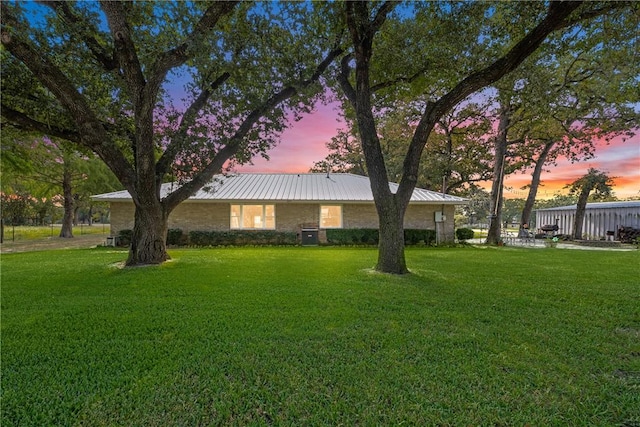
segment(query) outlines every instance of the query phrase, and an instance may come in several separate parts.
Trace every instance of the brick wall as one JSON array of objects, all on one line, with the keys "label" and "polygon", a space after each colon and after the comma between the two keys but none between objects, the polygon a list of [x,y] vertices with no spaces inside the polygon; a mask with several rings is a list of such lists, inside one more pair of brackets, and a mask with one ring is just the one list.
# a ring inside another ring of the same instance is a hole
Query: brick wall
[{"label": "brick wall", "polygon": [[[214,230],[219,231],[230,230],[230,203],[192,202],[183,202],[171,214],[169,218],[169,228],[181,228],[185,233],[198,230]],[[444,212],[448,221],[435,225],[435,211],[443,209],[441,205],[410,205],[407,210],[404,224],[405,228],[424,229],[436,229],[443,240],[453,241],[454,236],[454,206],[444,205]],[[299,232],[301,227],[319,223],[320,204],[310,203],[277,203],[275,208],[276,216],[276,227],[278,231],[286,231]],[[378,218],[374,204],[343,204],[343,228],[378,228]],[[111,233],[116,236],[120,230],[133,228],[134,214],[134,203],[120,202],[112,202],[111,207]]]},{"label": "brick wall", "polygon": [[198,230],[206,230],[225,231],[230,229],[230,203],[184,202],[176,207],[169,217],[169,229],[173,228],[182,229],[185,233]]},{"label": "brick wall", "polygon": [[134,204],[131,202],[112,202],[110,205],[110,213],[111,235],[117,236],[120,230],[133,229],[134,221]]}]

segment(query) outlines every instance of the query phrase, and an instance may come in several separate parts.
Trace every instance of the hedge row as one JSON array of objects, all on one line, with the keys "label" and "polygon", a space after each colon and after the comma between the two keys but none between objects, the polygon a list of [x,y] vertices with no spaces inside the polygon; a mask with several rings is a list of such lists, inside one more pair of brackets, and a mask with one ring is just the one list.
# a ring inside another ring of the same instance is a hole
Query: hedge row
[{"label": "hedge row", "polygon": [[[293,232],[282,232],[270,230],[245,230],[223,231],[192,231],[186,234],[180,229],[169,229],[167,235],[167,244],[174,246],[192,245],[197,246],[233,246],[256,245],[295,245],[299,243],[297,234]],[[379,229],[359,228],[359,229],[326,229],[327,241],[328,245],[377,245],[379,241]],[[432,245],[436,242],[436,230],[404,229],[405,245],[412,245],[423,244]],[[131,242],[132,230],[121,230],[118,236],[120,246],[129,246]]]},{"label": "hedge row", "polygon": [[256,245],[297,245],[297,234],[294,232],[281,232],[270,230],[239,230],[237,231],[193,231],[189,233],[189,244],[196,246],[233,246]]},{"label": "hedge row", "polygon": [[379,240],[379,234],[378,229],[326,229],[327,243],[331,245],[376,245]]},{"label": "hedge row", "polygon": [[[296,233],[292,232],[281,232],[270,230],[247,230],[225,231],[192,231],[186,234],[180,229],[169,229],[167,233],[167,245],[176,246],[184,246],[188,245],[201,246],[234,246],[257,245],[294,245],[298,243]],[[118,241],[120,246],[130,246],[132,235],[132,230],[121,230],[118,235]]]},{"label": "hedge row", "polygon": [[464,241],[475,238],[474,237],[474,232],[472,229],[468,228],[460,228],[456,230],[456,236],[459,241]]},{"label": "hedge row", "polygon": [[[331,245],[377,245],[379,241],[379,233],[378,229],[361,228],[359,229],[327,229],[327,242]],[[423,243],[430,246],[436,242],[436,234],[435,230],[405,229],[404,232],[405,245],[414,245]]]}]

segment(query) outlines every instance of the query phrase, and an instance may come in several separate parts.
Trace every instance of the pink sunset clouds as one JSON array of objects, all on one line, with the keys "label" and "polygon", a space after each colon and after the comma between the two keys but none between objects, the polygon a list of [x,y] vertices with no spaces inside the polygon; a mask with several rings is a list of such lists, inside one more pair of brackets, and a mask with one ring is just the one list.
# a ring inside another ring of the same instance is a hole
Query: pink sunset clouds
[{"label": "pink sunset clouds", "polygon": [[[292,123],[282,136],[280,144],[268,152],[270,160],[255,158],[252,165],[237,166],[236,172],[295,173],[307,173],[314,163],[325,158],[328,152],[325,145],[345,125],[339,115],[339,105],[335,103],[327,105],[319,105],[312,114],[305,115],[301,121]],[[538,193],[538,198],[550,198],[557,192],[566,193],[563,187],[587,173],[588,169],[592,167],[604,171],[615,179],[614,193],[619,198],[640,198],[640,135],[637,134],[625,141],[620,137],[613,139],[608,145],[603,141],[597,143],[596,154],[594,158],[584,162],[572,163],[565,159],[560,159],[557,166],[550,166],[542,175],[542,184]],[[525,198],[528,192],[520,188],[530,183],[530,171],[523,174],[513,174],[505,179],[505,196],[509,198]],[[490,182],[485,187],[490,189]]]},{"label": "pink sunset clouds", "polygon": [[[583,162],[573,163],[565,159],[559,159],[557,166],[551,166],[546,168],[541,177],[541,186],[538,192],[538,198],[550,198],[556,193],[566,194],[564,187],[586,174],[589,168],[594,168],[602,171],[614,178],[614,195],[620,199],[640,197],[640,135],[637,134],[625,141],[620,137],[613,139],[609,145],[600,140],[596,145],[595,158]],[[513,174],[505,179],[505,185],[511,189],[504,192],[505,196],[511,198],[525,198],[528,190],[519,190],[524,186],[530,183],[531,171],[524,174]],[[489,188],[488,184],[485,188]]]},{"label": "pink sunset clouds", "polygon": [[331,140],[337,133],[338,129],[344,127],[344,123],[339,117],[337,102],[326,105],[318,105],[311,114],[305,115],[301,121],[290,123],[289,127],[283,134],[280,143],[268,152],[269,160],[259,157],[253,158],[253,165],[245,165],[234,168],[238,172],[254,173],[258,172],[273,173],[306,173],[316,162],[324,159],[328,153],[325,144]]}]

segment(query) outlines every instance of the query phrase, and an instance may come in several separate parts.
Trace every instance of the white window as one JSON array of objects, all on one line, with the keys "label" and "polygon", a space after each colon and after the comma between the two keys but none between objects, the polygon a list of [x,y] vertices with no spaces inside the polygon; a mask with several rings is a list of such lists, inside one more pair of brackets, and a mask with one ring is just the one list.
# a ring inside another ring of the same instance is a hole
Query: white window
[{"label": "white window", "polygon": [[320,228],[342,228],[342,206],[338,205],[326,205],[320,207]]},{"label": "white window", "polygon": [[231,229],[275,229],[275,205],[231,205],[230,226]]}]

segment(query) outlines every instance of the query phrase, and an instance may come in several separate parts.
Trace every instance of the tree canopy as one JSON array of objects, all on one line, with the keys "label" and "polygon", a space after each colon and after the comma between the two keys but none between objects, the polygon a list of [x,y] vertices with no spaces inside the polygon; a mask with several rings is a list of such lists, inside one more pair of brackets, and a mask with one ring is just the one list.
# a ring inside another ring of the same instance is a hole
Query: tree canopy
[{"label": "tree canopy", "polygon": [[[263,155],[276,143],[290,116],[297,118],[312,107],[322,93],[319,81],[322,74],[342,51],[334,8],[325,3],[151,2],[48,2],[40,5],[2,2],[3,88],[2,110],[3,124],[68,140],[93,151],[107,164],[131,195],[136,208],[134,233],[128,265],[163,262],[168,257],[165,245],[168,214],[180,203],[208,183],[214,174],[235,163],[246,163],[255,155]],[[184,183],[170,194],[160,194],[161,184],[172,177]],[[29,14],[36,11],[37,19]]]},{"label": "tree canopy", "polygon": [[[566,39],[571,33],[579,32],[595,18],[615,8],[625,8],[626,4],[565,2],[537,3],[446,3],[424,2],[413,4],[415,13],[411,19],[406,19],[394,3],[347,2],[345,6],[352,56],[343,58],[339,83],[345,97],[353,107],[380,220],[380,248],[377,269],[392,273],[407,273],[402,236],[402,224],[408,201],[417,182],[421,156],[436,124],[447,112],[476,92],[493,84],[516,69],[542,45],[550,34],[556,32]],[[393,100],[404,97],[421,106],[421,113],[412,136],[407,142],[399,187],[395,194],[389,190],[388,176],[376,123],[376,113],[393,107]]]},{"label": "tree canopy", "polygon": [[586,206],[590,196],[593,196],[595,200],[611,196],[613,182],[611,177],[606,173],[593,168],[589,168],[588,173],[567,186],[570,195],[577,195],[576,212],[574,222],[574,239],[582,239],[582,229]]},{"label": "tree canopy", "polygon": [[[423,153],[429,170],[440,168],[452,183],[451,162],[455,160],[456,128],[462,126],[450,115],[474,94],[493,85],[528,61],[542,47],[546,56],[535,59],[544,65],[565,51],[578,52],[583,40],[592,38],[596,27],[605,30],[627,24],[624,17],[638,5],[621,2],[455,2],[207,2],[51,2],[41,3],[2,2],[2,125],[61,138],[93,151],[106,163],[131,195],[137,210],[128,265],[161,262],[168,258],[165,245],[168,216],[175,207],[209,182],[213,175],[235,164],[250,162],[255,155],[267,155],[291,117],[298,120],[322,97],[324,76],[332,76],[333,88],[350,105],[380,219],[381,243],[377,269],[388,272],[406,273],[402,225],[408,202],[421,174]],[[386,136],[380,131],[385,117],[392,117],[402,108],[416,113],[408,124],[388,122]],[[183,183],[169,194],[161,193],[161,184],[170,179]],[[384,157],[384,142],[402,160],[393,165]],[[389,176],[400,183],[396,193],[390,193]],[[445,138],[445,152],[435,149],[438,137]],[[598,52],[584,52],[585,63],[593,61]],[[599,19],[604,16],[616,17],[610,21]]]}]

